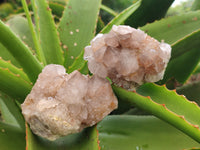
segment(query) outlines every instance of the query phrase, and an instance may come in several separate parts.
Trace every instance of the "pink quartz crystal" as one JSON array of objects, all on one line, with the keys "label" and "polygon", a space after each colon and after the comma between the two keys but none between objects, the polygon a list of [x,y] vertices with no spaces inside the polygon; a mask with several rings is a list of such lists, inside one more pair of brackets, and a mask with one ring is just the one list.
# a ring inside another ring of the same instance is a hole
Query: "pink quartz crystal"
[{"label": "pink quartz crystal", "polygon": [[68,134],[80,132],[84,128],[93,125],[100,121],[113,110],[117,108],[117,100],[108,81],[108,80],[100,78],[95,75],[91,77],[83,75],[77,71],[75,71],[70,74],[65,73],[65,67],[58,65],[47,65],[43,70],[33,88],[30,94],[26,97],[25,102],[21,105],[23,114],[26,120],[30,125],[30,127],[34,133],[38,135],[46,138],[50,140],[54,140],[62,136],[68,135]]},{"label": "pink quartz crystal", "polygon": [[92,73],[97,75],[103,78],[108,77],[116,84],[130,90],[143,83],[148,82],[155,82],[161,80],[163,77],[165,69],[170,58],[171,53],[171,49],[170,45],[162,42],[161,43],[149,36],[145,33],[139,29],[135,29],[128,26],[122,25],[118,26],[114,25],[111,31],[107,34],[98,34],[91,42],[90,46],[85,47],[85,51],[84,58],[88,61],[88,65],[89,69]]}]

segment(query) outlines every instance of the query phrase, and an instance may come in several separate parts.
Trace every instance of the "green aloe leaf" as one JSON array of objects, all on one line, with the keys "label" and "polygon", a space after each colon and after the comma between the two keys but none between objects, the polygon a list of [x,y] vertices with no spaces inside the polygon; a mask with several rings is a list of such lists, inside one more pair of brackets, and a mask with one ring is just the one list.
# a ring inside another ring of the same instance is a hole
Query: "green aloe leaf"
[{"label": "green aloe leaf", "polygon": [[42,68],[42,66],[36,58],[32,53],[30,49],[10,30],[1,20],[0,22],[0,43],[4,45],[7,49],[15,58],[19,63],[22,68],[32,82],[35,82],[39,73],[41,72]]},{"label": "green aloe leaf", "polygon": [[197,67],[193,73],[193,74],[197,74],[200,73],[200,62]]},{"label": "green aloe leaf", "polygon": [[25,133],[21,131],[22,130],[17,127],[7,124],[6,124],[2,122],[0,122],[0,149],[3,150],[24,150],[25,148]]},{"label": "green aloe leaf", "polygon": [[[64,5],[66,4],[62,4],[55,2],[49,1],[49,6],[51,10],[52,8],[52,14],[56,17],[58,17],[56,19],[61,17],[64,10]],[[19,9],[18,7],[16,11],[15,9],[15,13],[18,14],[23,13],[24,12],[24,8],[19,7]],[[31,12],[33,8],[32,9],[32,4],[30,3],[28,4],[28,8]]]},{"label": "green aloe leaf", "polygon": [[11,61],[11,63],[18,67],[22,67],[20,65],[10,52],[9,52],[5,46],[0,43],[0,57],[5,60],[7,61]]},{"label": "green aloe leaf", "polygon": [[28,45],[33,51],[34,49],[33,39],[32,38],[30,29],[28,25],[28,22],[24,17],[17,15],[13,17],[6,22],[6,23],[15,34],[19,36],[22,41],[24,41],[24,43]]},{"label": "green aloe leaf", "polygon": [[194,147],[199,147],[200,144],[196,142],[180,131],[176,129],[170,125],[161,120],[151,116],[141,116],[123,115],[117,116],[113,115],[107,117],[96,126],[99,131],[99,135],[100,143],[101,150],[179,150],[188,149]]},{"label": "green aloe leaf", "polygon": [[106,33],[110,31],[113,25],[119,25],[123,23],[124,23],[124,22],[129,16],[135,12],[140,5],[141,4],[141,0],[139,0],[139,1],[135,3],[123,11],[119,14],[113,19],[103,28],[101,32],[104,33]]},{"label": "green aloe leaf", "polygon": [[[189,101],[183,96],[177,95],[177,93],[173,91],[169,91],[166,87],[162,86],[160,86],[150,83],[148,83],[143,85],[137,89],[137,93],[128,91],[124,89],[113,86],[113,89],[115,93],[119,100],[121,100],[129,102],[142,109],[169,123],[188,135],[198,142],[200,142],[200,128],[199,130],[200,122],[199,116],[200,114],[200,109],[197,104]],[[146,96],[148,97],[143,97]]]},{"label": "green aloe leaf", "polygon": [[67,72],[70,73],[74,71],[75,70],[79,70],[79,71],[85,66],[87,61],[86,62],[83,58],[84,54],[84,51],[82,51],[79,56],[75,58],[75,60],[71,66],[69,68]]},{"label": "green aloe leaf", "polygon": [[30,81],[26,74],[24,73],[22,69],[20,69],[15,66],[11,64],[11,61],[7,61],[3,60],[0,56],[0,67],[6,69],[10,70],[11,72],[19,76],[25,80],[30,83]]},{"label": "green aloe leaf", "polygon": [[200,148],[191,148],[189,149],[184,149],[187,150],[200,150]]},{"label": "green aloe leaf", "polygon": [[192,5],[191,10],[199,10],[200,8],[200,1],[198,0],[194,0],[194,1]]},{"label": "green aloe leaf", "polygon": [[[34,45],[36,53],[36,55],[39,61],[43,63],[43,65],[46,65],[46,61],[44,57],[44,54],[42,50],[41,45],[40,45],[38,36],[36,32],[32,21],[31,14],[29,12],[29,8],[28,8],[26,0],[21,0],[21,2],[23,6],[26,16],[28,23],[31,33],[33,40]],[[36,25],[38,21],[35,20],[36,23]],[[38,25],[37,28],[38,30]],[[35,14],[36,16],[36,13]]]},{"label": "green aloe leaf", "polygon": [[98,133],[98,132],[95,126],[93,127],[88,128],[81,132],[76,134],[69,135],[65,137],[59,139],[55,141],[49,141],[41,138],[33,134],[28,126],[26,126],[26,130],[27,130],[26,134],[27,137],[26,142],[27,146],[27,150],[53,150],[57,149],[62,150],[99,150]]},{"label": "green aloe leaf", "polygon": [[111,15],[115,17],[119,14],[118,13],[114,11],[114,10],[110,8],[105,5],[101,4],[101,9],[105,11]]},{"label": "green aloe leaf", "polygon": [[53,2],[49,2],[49,6],[52,10],[52,14],[55,15],[60,18],[60,16],[61,18],[64,10],[64,5],[57,3]]},{"label": "green aloe leaf", "polygon": [[[34,49],[33,42],[30,32],[30,30],[28,26],[28,22],[27,21],[24,17],[18,15],[16,16],[15,16],[8,20],[6,23],[13,32],[19,37],[20,37],[21,40],[31,48]],[[15,66],[20,67],[19,63],[16,60],[5,47],[1,44],[0,45],[0,58],[1,56],[4,60],[8,60],[12,62]]]},{"label": "green aloe leaf", "polygon": [[80,0],[82,1],[76,0],[69,0],[67,7],[66,7],[62,18],[61,19],[60,23],[58,28],[62,45],[65,53],[65,61],[64,66],[67,68],[73,64],[74,60],[89,43],[95,34],[96,29],[96,24],[98,17],[99,10],[100,8],[101,0]]},{"label": "green aloe leaf", "polygon": [[161,83],[165,83],[166,81],[172,77],[173,77],[179,81],[180,83],[184,83],[189,77],[198,65],[200,60],[200,50],[199,52],[200,45],[199,41],[200,37],[200,30],[196,30],[198,31],[194,32],[172,45],[172,55],[167,67],[165,73],[163,80],[162,79]]},{"label": "green aloe leaf", "polygon": [[141,30],[145,31],[151,36],[160,41],[163,40],[167,43],[172,44],[173,44],[187,35],[197,30],[198,29],[200,29],[200,11],[193,11],[195,12],[190,12],[178,15],[179,16],[174,16],[162,19],[163,20],[153,22],[153,23],[148,24],[140,28]]},{"label": "green aloe leaf", "polygon": [[20,102],[22,103],[24,100],[26,96],[30,91],[32,87],[32,85],[27,81],[22,78],[19,74],[15,74],[8,69],[9,68],[4,68],[0,67],[0,91],[1,91],[10,96],[16,99]]},{"label": "green aloe leaf", "polygon": [[46,63],[49,64],[63,64],[64,58],[63,60],[63,55],[62,50],[60,45],[60,41],[58,35],[57,29],[52,15],[51,10],[48,5],[46,0],[32,0],[33,6],[33,7],[37,7],[34,9],[34,14],[37,14],[38,12],[38,17],[40,17],[35,19],[39,20],[38,19],[40,20],[36,22],[36,27],[39,28],[39,39],[43,52],[44,56],[46,59]]},{"label": "green aloe leaf", "polygon": [[88,75],[89,73],[88,65],[86,61],[84,65],[81,69],[80,67],[80,72],[83,74]]},{"label": "green aloe leaf", "polygon": [[148,23],[152,22],[156,20],[158,20],[165,16],[166,13],[169,7],[170,7],[174,0],[161,0],[163,1],[157,0],[143,0],[141,6],[137,9],[135,13],[134,13],[126,20],[125,24],[129,25],[136,28],[140,26],[142,26]]},{"label": "green aloe leaf", "polygon": [[14,99],[11,98],[5,94],[1,92],[0,93],[0,108],[1,116],[3,120],[3,122],[17,127],[21,129],[23,132],[25,129],[25,123],[23,117],[21,113],[21,111],[17,105]]},{"label": "green aloe leaf", "polygon": [[69,1],[67,0],[49,0],[47,1],[52,2],[64,5]]}]

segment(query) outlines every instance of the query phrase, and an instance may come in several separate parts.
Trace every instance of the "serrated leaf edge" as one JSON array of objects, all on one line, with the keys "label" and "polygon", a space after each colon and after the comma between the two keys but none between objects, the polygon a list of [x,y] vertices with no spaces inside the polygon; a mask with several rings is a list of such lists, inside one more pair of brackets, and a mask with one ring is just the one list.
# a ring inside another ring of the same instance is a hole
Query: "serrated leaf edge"
[{"label": "serrated leaf edge", "polygon": [[[126,101],[135,105],[138,107],[147,111],[159,118],[165,121],[174,126],[178,129],[185,133],[198,142],[200,142],[200,130],[198,125],[196,125],[192,124],[185,119],[182,115],[179,115],[173,112],[166,107],[165,104],[159,104],[152,100],[150,96],[144,96],[132,91],[129,91],[125,89],[114,86],[113,87],[115,92],[117,96],[120,96],[120,94],[119,93],[124,91],[124,92],[128,92],[136,94],[135,96],[141,96],[139,97],[143,98],[143,102],[141,103],[142,100],[138,100],[136,101],[131,98],[125,96],[126,99],[123,101]],[[146,100],[150,100],[149,104],[147,104],[145,105],[145,101],[148,101]],[[152,110],[156,107],[159,108],[155,111]],[[191,104],[195,104],[195,106],[197,106],[195,102]],[[153,106],[150,109],[149,105]],[[117,91],[116,93],[116,90],[120,90],[122,91]],[[121,95],[126,94],[124,93]],[[123,95],[122,97],[124,97]],[[145,106],[143,106],[144,104]],[[118,95],[117,94],[118,92]]]},{"label": "serrated leaf edge", "polygon": [[32,86],[33,85],[32,82],[29,82],[23,78],[18,74],[15,74],[7,68],[0,67],[0,70],[6,71],[12,75],[21,79],[22,80],[26,83]]},{"label": "serrated leaf edge", "polygon": [[[13,74],[20,76],[25,80],[28,82],[30,82],[30,81],[27,75],[24,73],[23,68],[19,68],[12,64],[10,60],[6,60],[8,61],[4,60],[1,56],[0,59],[0,61],[2,61],[6,63],[7,63],[14,68],[20,72],[18,73],[22,73],[20,74],[22,75],[13,73]],[[4,68],[2,67],[0,67],[0,68]],[[10,72],[12,72],[11,69]],[[8,67],[7,69],[9,69]]]},{"label": "serrated leaf edge", "polygon": [[97,129],[97,125],[95,125],[95,129],[97,137],[96,136],[97,140],[96,138],[98,146],[98,150],[101,150],[99,137],[99,130]]}]

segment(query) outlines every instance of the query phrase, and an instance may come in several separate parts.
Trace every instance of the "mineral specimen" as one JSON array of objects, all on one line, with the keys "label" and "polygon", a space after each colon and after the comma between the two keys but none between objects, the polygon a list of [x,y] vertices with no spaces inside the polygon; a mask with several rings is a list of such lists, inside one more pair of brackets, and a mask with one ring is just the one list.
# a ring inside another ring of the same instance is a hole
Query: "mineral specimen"
[{"label": "mineral specimen", "polygon": [[168,44],[163,42],[159,42],[145,33],[139,29],[135,29],[128,26],[121,25],[117,26],[115,24],[109,34],[98,34],[91,42],[90,46],[85,47],[85,51],[84,58],[88,61],[88,65],[89,69],[92,73],[97,75],[102,78],[109,77],[114,83],[127,89],[131,90],[137,86],[145,82],[155,82],[163,78],[164,72],[171,55],[171,48]]},{"label": "mineral specimen", "polygon": [[117,100],[108,81],[108,80],[100,78],[95,75],[91,77],[83,75],[77,71],[75,71],[70,74],[65,73],[65,67],[58,65],[47,65],[43,70],[33,88],[30,94],[26,97],[25,102],[21,105],[23,114],[26,120],[30,125],[30,127],[34,133],[38,135],[46,138],[50,140],[54,140],[62,136],[81,131],[83,128],[94,125],[101,120],[107,115],[114,109],[117,108]]}]

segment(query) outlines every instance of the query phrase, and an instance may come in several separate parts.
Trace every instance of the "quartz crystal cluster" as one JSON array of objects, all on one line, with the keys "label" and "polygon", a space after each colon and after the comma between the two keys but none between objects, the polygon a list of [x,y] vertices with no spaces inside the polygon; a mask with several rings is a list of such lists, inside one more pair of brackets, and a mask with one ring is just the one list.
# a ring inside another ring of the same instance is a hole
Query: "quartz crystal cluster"
[{"label": "quartz crystal cluster", "polygon": [[85,51],[84,58],[88,61],[88,65],[89,69],[92,73],[97,75],[103,78],[108,77],[116,84],[130,90],[143,83],[148,82],[155,82],[163,78],[164,72],[171,55],[171,48],[168,44],[163,42],[159,42],[145,33],[139,29],[135,29],[128,26],[120,25],[118,26],[114,25],[111,31],[107,34],[98,34],[91,42],[90,46],[85,47]]},{"label": "quartz crystal cluster", "polygon": [[97,77],[99,76],[94,75],[91,77],[82,74],[77,71],[75,71],[70,74],[65,73],[65,67],[58,65],[47,65],[43,70],[33,88],[30,94],[26,97],[25,102],[21,105],[23,114],[26,120],[30,125],[30,127],[34,133],[50,140],[54,140],[62,136],[67,135],[73,133],[80,132],[84,128],[95,124],[100,121],[114,109],[117,108],[117,100],[108,81],[108,80]]}]

